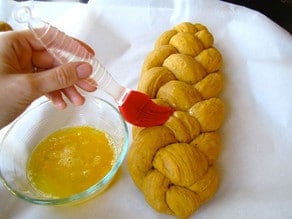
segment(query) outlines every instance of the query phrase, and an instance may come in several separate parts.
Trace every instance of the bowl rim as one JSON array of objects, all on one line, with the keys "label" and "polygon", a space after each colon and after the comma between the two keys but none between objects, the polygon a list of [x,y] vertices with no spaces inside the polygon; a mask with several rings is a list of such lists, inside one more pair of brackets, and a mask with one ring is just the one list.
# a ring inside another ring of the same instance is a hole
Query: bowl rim
[{"label": "bowl rim", "polygon": [[[129,146],[129,130],[127,124],[122,115],[115,106],[108,101],[102,98],[95,96],[87,95],[85,101],[103,102],[115,111],[119,117],[122,123],[125,132],[125,136],[121,152],[119,154],[115,162],[110,170],[103,178],[98,181],[93,185],[85,190],[76,194],[67,197],[61,198],[57,197],[47,198],[39,199],[41,198],[34,198],[27,196],[21,192],[16,190],[11,187],[2,174],[1,167],[0,170],[0,180],[6,189],[15,196],[21,199],[29,202],[34,204],[47,205],[62,205],[84,200],[85,199],[88,198],[98,192],[109,183],[113,178],[125,159]],[[30,113],[37,108],[44,105],[49,103],[52,104],[49,99],[45,99],[36,104],[37,105],[32,106],[15,119],[15,121],[11,123],[9,128],[7,129],[0,142],[0,153],[1,153],[4,141],[11,131],[15,125],[19,123],[26,115]],[[77,105],[72,107],[78,107]]]}]

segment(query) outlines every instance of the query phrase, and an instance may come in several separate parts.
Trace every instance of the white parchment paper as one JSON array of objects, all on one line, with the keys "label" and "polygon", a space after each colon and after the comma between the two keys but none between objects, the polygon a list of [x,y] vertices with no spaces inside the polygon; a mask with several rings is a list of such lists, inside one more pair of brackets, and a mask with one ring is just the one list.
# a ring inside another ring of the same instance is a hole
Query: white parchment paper
[{"label": "white parchment paper", "polygon": [[[117,80],[131,88],[136,88],[144,58],[152,49],[155,41],[161,33],[184,21],[198,22],[207,26],[215,38],[215,47],[219,49],[224,59],[223,73],[225,77],[225,89],[221,96],[226,104],[227,112],[225,122],[221,130],[223,141],[222,153],[217,163],[221,176],[221,183],[218,191],[213,199],[199,209],[191,218],[217,218],[221,219],[236,218],[292,218],[292,71],[292,39],[289,33],[258,12],[242,7],[215,0],[132,1],[92,0],[87,5],[78,3],[42,2],[34,3],[34,12],[69,34],[85,41],[95,49],[96,55]],[[70,218],[75,219],[86,218],[174,218],[156,212],[146,204],[142,195],[134,185],[128,173],[125,161],[112,186],[103,194],[81,205],[69,207],[52,207],[33,205],[17,199],[0,185],[0,218],[26,219],[37,218]],[[2,3],[3,10],[11,5]],[[7,21],[14,22],[10,17],[6,16]],[[5,129],[0,132],[3,135]]]}]

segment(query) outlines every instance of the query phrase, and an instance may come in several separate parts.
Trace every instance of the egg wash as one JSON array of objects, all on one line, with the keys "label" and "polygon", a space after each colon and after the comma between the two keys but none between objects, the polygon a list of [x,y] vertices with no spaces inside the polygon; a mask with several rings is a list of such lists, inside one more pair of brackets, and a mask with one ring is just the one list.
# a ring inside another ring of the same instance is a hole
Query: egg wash
[{"label": "egg wash", "polygon": [[37,145],[28,159],[27,168],[27,175],[33,187],[37,190],[49,196],[64,198],[81,192],[87,189],[96,183],[106,175],[110,170],[115,160],[115,156],[114,147],[112,143],[105,132],[96,129],[88,126],[77,126],[58,130],[44,139]]}]

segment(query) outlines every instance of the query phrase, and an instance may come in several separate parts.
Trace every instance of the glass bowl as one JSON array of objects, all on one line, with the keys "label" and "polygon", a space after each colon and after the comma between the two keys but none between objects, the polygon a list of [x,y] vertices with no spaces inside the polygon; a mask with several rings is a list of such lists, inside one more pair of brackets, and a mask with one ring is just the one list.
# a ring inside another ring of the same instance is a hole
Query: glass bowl
[{"label": "glass bowl", "polygon": [[[0,143],[0,178],[6,188],[13,194],[19,198],[35,204],[52,205],[59,205],[77,203],[84,201],[98,194],[108,186],[124,160],[128,149],[129,139],[128,128],[124,120],[119,112],[115,107],[105,100],[95,97],[87,96],[84,105],[80,106],[73,106],[68,104],[67,108],[63,110],[57,110],[50,101],[46,100],[28,110],[23,114],[13,123],[5,134]],[[27,162],[33,149],[37,146],[40,141],[55,131],[68,127],[73,127],[75,126],[90,126],[107,133],[114,146],[116,158],[110,170],[104,177],[91,187],[79,193],[63,198],[49,197],[34,189],[27,177]]]}]

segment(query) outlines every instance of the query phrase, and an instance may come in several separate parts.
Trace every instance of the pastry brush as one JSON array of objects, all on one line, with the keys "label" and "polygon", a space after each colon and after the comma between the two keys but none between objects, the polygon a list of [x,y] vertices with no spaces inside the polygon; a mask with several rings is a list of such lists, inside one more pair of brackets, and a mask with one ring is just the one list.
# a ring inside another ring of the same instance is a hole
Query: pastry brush
[{"label": "pastry brush", "polygon": [[62,64],[74,61],[84,61],[90,63],[93,68],[93,72],[91,76],[97,83],[99,88],[114,98],[122,115],[126,121],[136,126],[145,127],[161,125],[166,122],[173,112],[173,108],[158,105],[151,100],[149,96],[141,92],[129,89],[119,84],[91,53],[88,52],[80,43],[59,30],[55,27],[44,21],[39,18],[32,17],[31,9],[27,6],[22,6],[14,11],[14,17],[17,22],[22,23],[26,23],[34,36],[53,57],[61,64]]}]

